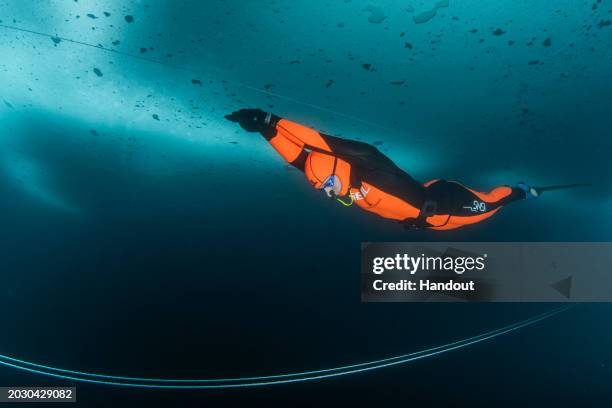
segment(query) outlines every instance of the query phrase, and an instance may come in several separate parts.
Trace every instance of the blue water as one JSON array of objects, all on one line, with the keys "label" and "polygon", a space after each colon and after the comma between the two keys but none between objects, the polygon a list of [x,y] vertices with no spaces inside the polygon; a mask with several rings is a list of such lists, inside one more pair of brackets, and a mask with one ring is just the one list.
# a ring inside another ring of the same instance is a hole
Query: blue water
[{"label": "blue water", "polygon": [[[77,369],[128,375],[195,377],[252,375],[320,368],[390,356],[472,335],[549,309],[551,305],[381,305],[360,303],[359,244],[363,241],[456,240],[477,241],[609,241],[612,236],[611,154],[612,70],[612,5],[608,0],[484,2],[454,0],[430,14],[437,1],[388,1],[376,6],[366,1],[265,2],[227,1],[1,1],[0,5],[0,262],[1,354]],[[297,396],[304,402],[367,400],[501,403],[505,401],[571,403],[588,400],[596,406],[611,401],[608,305],[583,305],[558,317],[492,343],[417,364],[325,383],[239,393],[171,394],[187,401],[289,401]],[[283,162],[261,137],[243,131],[222,116],[242,107],[259,107],[331,134],[373,143],[417,179],[452,178],[480,190],[524,180],[536,185],[591,182],[592,188],[550,193],[536,201],[513,204],[483,224],[447,233],[406,232],[392,222],[329,202]],[[48,380],[1,368],[0,384],[29,385]],[[84,402],[133,394],[82,385]]]}]

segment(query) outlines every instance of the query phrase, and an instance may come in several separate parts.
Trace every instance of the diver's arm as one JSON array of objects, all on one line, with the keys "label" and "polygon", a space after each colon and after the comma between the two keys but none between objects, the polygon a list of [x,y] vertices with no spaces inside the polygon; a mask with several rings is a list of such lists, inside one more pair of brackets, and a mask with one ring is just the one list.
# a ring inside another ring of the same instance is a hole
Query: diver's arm
[{"label": "diver's arm", "polygon": [[363,142],[345,139],[324,134],[310,128],[283,118],[260,109],[242,109],[225,116],[228,120],[239,123],[242,128],[248,131],[261,133],[285,160],[299,169],[303,170],[306,157],[309,151],[328,152],[356,166],[365,170],[407,175],[374,146]]},{"label": "diver's arm", "polygon": [[322,135],[312,129],[287,120],[268,112],[258,109],[242,109],[225,116],[228,120],[239,123],[242,128],[248,131],[261,133],[285,160],[297,168],[303,171],[306,158],[309,152],[313,150],[331,152]]},{"label": "diver's arm", "polygon": [[324,153],[328,152],[350,163],[363,168],[396,172],[401,170],[386,156],[374,146],[367,143],[328,135],[297,123],[268,113],[266,117],[270,118],[268,126],[261,132],[275,149],[290,162],[299,156],[302,151],[316,151]]},{"label": "diver's arm", "polygon": [[324,134],[310,128],[283,118],[260,109],[242,109],[226,116],[228,120],[239,123],[242,128],[248,131],[261,133],[278,152],[291,164],[301,153],[305,149],[312,151],[326,152],[333,153],[347,159],[356,158],[362,161],[382,161],[388,164],[392,164],[391,160],[386,157],[375,147],[363,142],[344,139]]}]

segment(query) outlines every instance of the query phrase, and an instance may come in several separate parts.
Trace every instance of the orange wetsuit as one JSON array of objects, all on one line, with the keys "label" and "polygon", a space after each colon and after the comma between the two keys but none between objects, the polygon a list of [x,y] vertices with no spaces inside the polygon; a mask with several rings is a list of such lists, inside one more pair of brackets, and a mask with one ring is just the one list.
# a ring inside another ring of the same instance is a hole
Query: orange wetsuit
[{"label": "orange wetsuit", "polygon": [[487,193],[475,191],[453,181],[433,180],[422,185],[397,166],[374,146],[362,142],[343,139],[321,133],[300,124],[268,114],[265,128],[260,131],[281,156],[304,173],[314,188],[322,188],[323,183],[331,176],[337,176],[341,182],[337,196],[348,197],[363,209],[383,217],[399,221],[408,227],[448,230],[481,221],[491,216],[505,205],[513,201],[525,198],[525,191],[508,186],[500,186]]}]

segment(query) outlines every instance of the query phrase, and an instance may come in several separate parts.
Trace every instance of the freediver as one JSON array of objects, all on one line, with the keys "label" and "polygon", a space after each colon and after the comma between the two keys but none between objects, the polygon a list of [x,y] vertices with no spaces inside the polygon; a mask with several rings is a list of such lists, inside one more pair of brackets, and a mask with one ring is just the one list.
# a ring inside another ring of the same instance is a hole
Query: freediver
[{"label": "freediver", "polygon": [[303,172],[314,188],[323,190],[330,198],[335,199],[347,206],[356,203],[359,207],[385,218],[396,220],[406,228],[417,229],[449,230],[476,223],[489,218],[503,207],[515,201],[536,199],[541,191],[575,186],[532,187],[521,181],[515,186],[499,186],[486,193],[473,190],[457,182],[435,179],[422,184],[415,180],[375,147],[366,143],[327,135],[260,109],[241,109],[224,117],[230,121],[238,123],[247,132],[260,132],[286,161]]}]

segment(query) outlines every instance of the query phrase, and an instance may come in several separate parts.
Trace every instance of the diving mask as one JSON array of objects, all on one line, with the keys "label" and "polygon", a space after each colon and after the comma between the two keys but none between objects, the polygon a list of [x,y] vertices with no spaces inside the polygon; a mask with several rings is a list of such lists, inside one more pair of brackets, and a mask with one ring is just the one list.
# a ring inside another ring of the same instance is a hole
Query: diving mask
[{"label": "diving mask", "polygon": [[342,185],[339,177],[335,175],[331,175],[322,183],[321,189],[324,190],[328,197],[335,198],[340,195],[342,189]]}]

